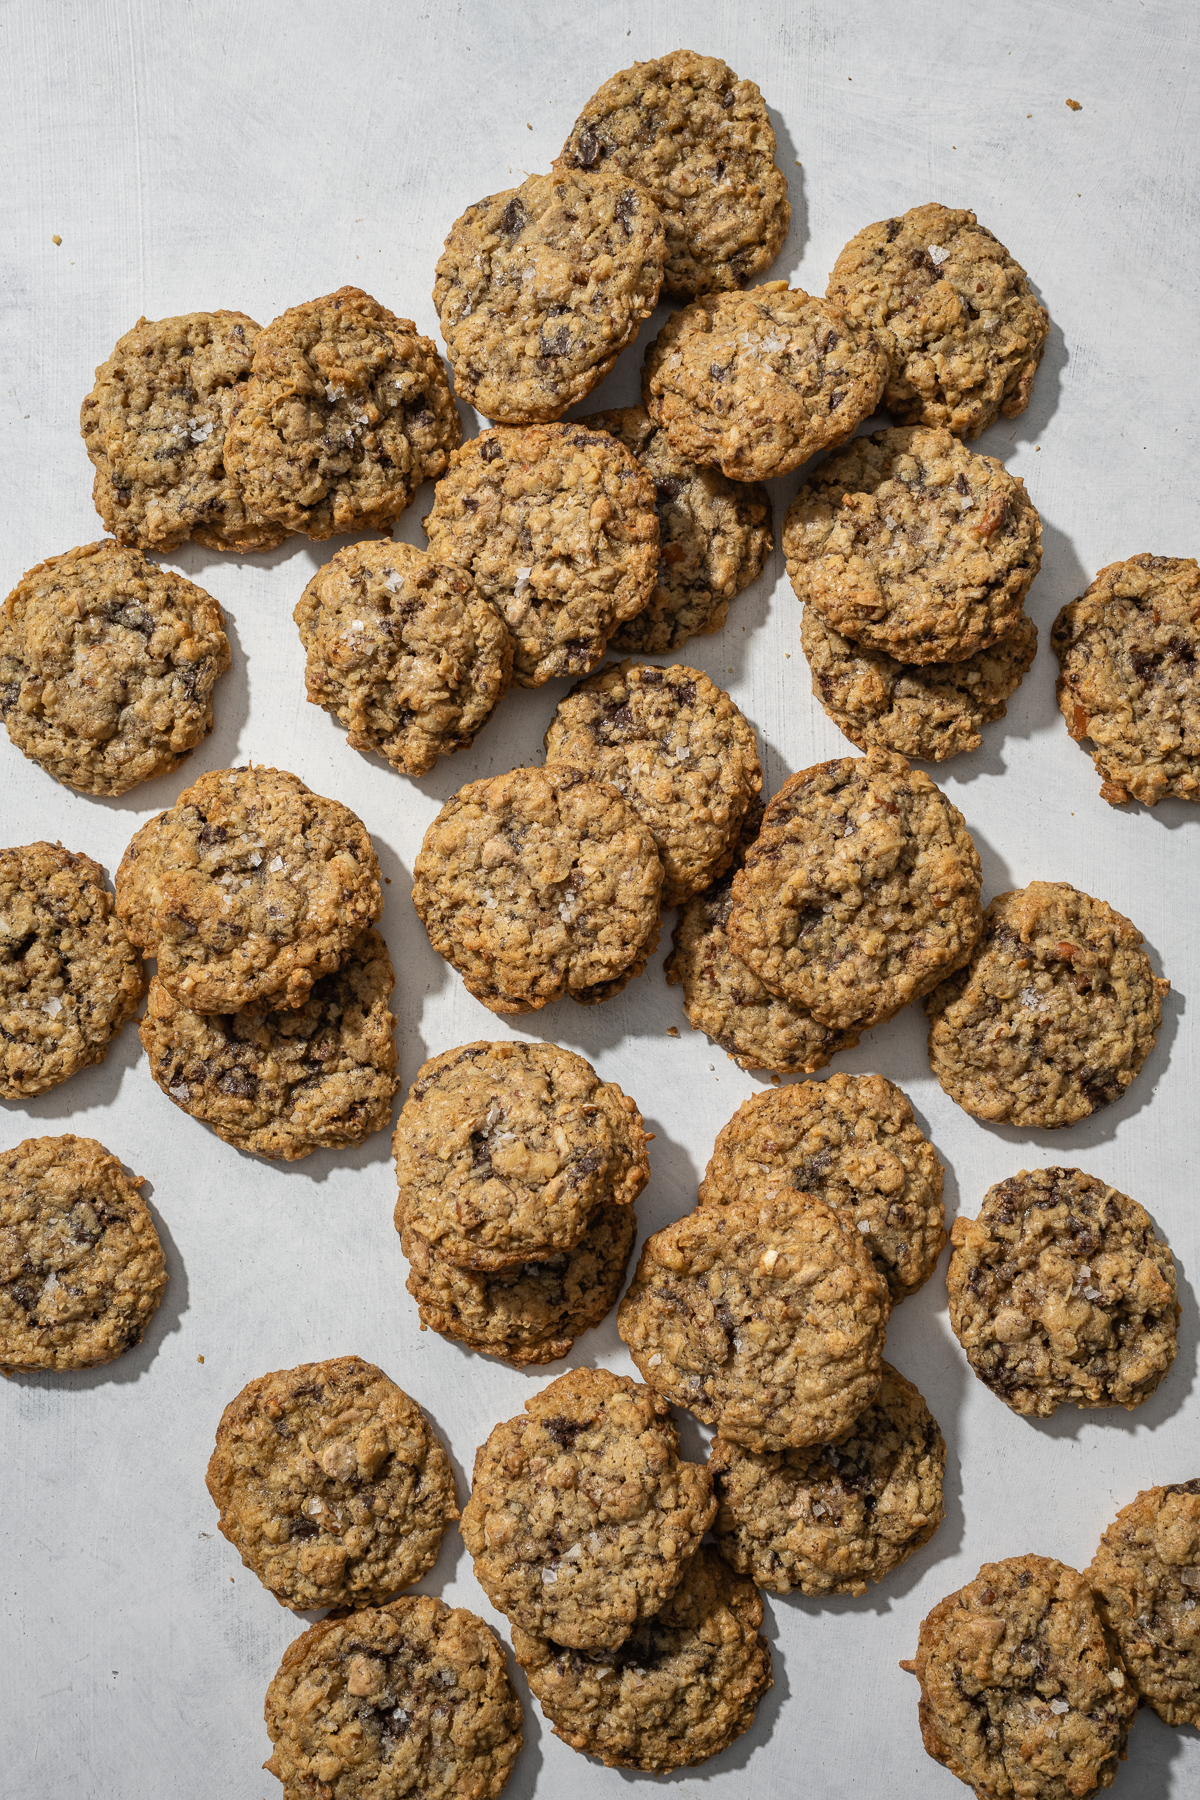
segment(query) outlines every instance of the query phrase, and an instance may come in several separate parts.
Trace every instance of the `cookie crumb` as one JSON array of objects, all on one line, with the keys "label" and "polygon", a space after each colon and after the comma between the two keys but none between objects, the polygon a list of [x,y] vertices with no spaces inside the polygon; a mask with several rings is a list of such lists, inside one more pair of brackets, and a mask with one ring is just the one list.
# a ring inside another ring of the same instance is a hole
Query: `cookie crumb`
[{"label": "cookie crumb", "polygon": [[56,246],[60,246],[63,240],[60,234],[54,233],[56,234],[52,234],[52,241]]},{"label": "cookie crumb", "polygon": [[1081,103],[1071,98],[1067,98],[1065,104],[1071,110],[1075,112],[1082,110]]},{"label": "cookie crumb", "polygon": [[204,1355],[198,1354],[196,1359],[198,1364],[204,1364],[205,1360]]},{"label": "cookie crumb", "polygon": [[667,1030],[666,1034],[668,1037],[679,1038],[680,1034],[678,1028],[674,1026],[670,1026]]}]

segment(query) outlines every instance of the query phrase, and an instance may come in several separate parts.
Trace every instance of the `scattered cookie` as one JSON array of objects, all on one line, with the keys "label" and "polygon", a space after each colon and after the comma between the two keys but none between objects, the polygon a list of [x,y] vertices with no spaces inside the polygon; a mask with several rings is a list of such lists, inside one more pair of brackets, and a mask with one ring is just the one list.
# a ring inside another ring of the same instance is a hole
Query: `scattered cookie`
[{"label": "scattered cookie", "polygon": [[1200,1478],[1148,1490],[1123,1509],[1105,1533],[1085,1577],[1093,1589],[1104,1625],[1116,1640],[1130,1681],[1142,1699],[1170,1725],[1200,1725]]}]

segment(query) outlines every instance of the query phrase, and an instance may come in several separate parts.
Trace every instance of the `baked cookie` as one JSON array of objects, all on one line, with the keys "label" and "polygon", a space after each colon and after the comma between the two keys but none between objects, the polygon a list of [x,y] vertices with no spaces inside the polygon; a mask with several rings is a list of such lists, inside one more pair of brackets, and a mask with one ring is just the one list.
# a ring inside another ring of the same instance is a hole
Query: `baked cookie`
[{"label": "baked cookie", "polygon": [[706,1469],[680,1460],[678,1436],[665,1402],[642,1385],[604,1370],[578,1369],[562,1375],[526,1402],[525,1415],[497,1425],[476,1454],[471,1498],[463,1512],[460,1531],[474,1560],[475,1574],[491,1602],[517,1626],[576,1650],[613,1650],[625,1642],[638,1624],[660,1611],[678,1585],[716,1510]]},{"label": "baked cookie", "polygon": [[244,313],[220,311],[194,313],[157,321],[139,320],[96,371],[96,384],[82,404],[79,426],[95,471],[93,500],[106,528],[120,543],[165,551],[192,537],[216,551],[266,551],[284,540],[285,531],[253,508],[224,458],[226,434],[234,405],[244,392],[260,327]]},{"label": "baked cookie", "polygon": [[808,1596],[866,1592],[868,1584],[881,1580],[931,1538],[944,1517],[943,1486],[946,1450],[942,1434],[918,1390],[885,1361],[878,1394],[838,1443],[762,1453],[716,1438],[708,1462],[719,1504],[715,1529],[719,1550],[732,1566],[762,1587],[786,1594],[794,1589]]},{"label": "baked cookie", "polygon": [[1009,474],[998,460],[971,452],[947,430],[907,427],[860,437],[825,464],[799,489],[786,514],[782,543],[792,588],[837,632],[901,662],[925,664],[964,660],[1012,633],[1022,620],[1024,599],[1041,564],[1041,523],[1020,479]]},{"label": "baked cookie", "polygon": [[249,766],[207,773],[180,795],[174,806],[143,825],[128,846],[116,877],[116,909],[132,941],[158,962],[158,979],[177,1000],[194,1011],[232,1013],[267,1002],[273,1009],[303,1007],[315,981],[340,965],[364,927],[378,918],[383,908],[378,863],[368,834],[356,816],[339,803],[316,795],[291,772]]},{"label": "baked cookie", "polygon": [[1092,741],[1092,761],[1102,779],[1101,796],[1114,806],[1135,799],[1151,807],[1167,796],[1200,801],[1200,568],[1195,560],[1142,555],[1103,568],[1083,596],[1062,609],[1053,626],[1052,643],[1061,668],[1056,694],[1072,738]]},{"label": "baked cookie", "polygon": [[1200,1526],[1200,1478],[1144,1491],[1119,1513],[1104,1535],[1085,1577],[1095,1593],[1103,1623],[1116,1640],[1130,1680],[1140,1696],[1170,1725],[1200,1725]]},{"label": "baked cookie", "polygon": [[352,1355],[269,1373],[248,1383],[222,1414],[206,1476],[208,1490],[220,1513],[219,1528],[248,1566],[283,1605],[297,1611],[320,1606],[371,1606],[419,1579],[435,1564],[443,1535],[458,1514],[453,1466],[420,1407],[377,1367]]},{"label": "baked cookie", "polygon": [[654,484],[630,452],[608,434],[572,424],[486,431],[453,454],[447,474],[436,486],[433,509],[423,522],[434,556],[466,569],[480,594],[493,604],[514,635],[514,679],[522,686],[535,687],[554,677],[581,675],[596,666],[613,631],[645,606],[655,588],[659,543]]},{"label": "baked cookie", "polygon": [[459,971],[469,992],[496,1013],[529,1013],[567,994],[582,1005],[606,1001],[642,970],[658,939],[662,867],[651,833],[615,789],[562,764],[541,768],[520,768],[467,785],[448,801],[427,831],[414,865],[413,902],[435,950]]},{"label": "baked cookie", "polygon": [[1064,883],[1035,882],[993,898],[983,916],[982,934],[968,964],[935,989],[926,1000],[931,1068],[944,1090],[967,1111],[984,1120],[1048,1129],[1076,1123],[1121,1097],[1154,1047],[1161,1024],[1161,1003],[1171,984],[1155,976],[1135,926],[1111,907]]},{"label": "baked cookie", "polygon": [[1072,1800],[1111,1785],[1137,1710],[1137,1697],[1105,1635],[1092,1594],[1080,1573],[1050,1558],[1026,1555],[983,1565],[977,1578],[936,1605],[922,1623],[915,1660],[899,1665],[920,1681],[919,1718],[925,1750],[985,1800]]},{"label": "baked cookie", "polygon": [[461,440],[461,425],[435,344],[356,287],[344,287],[329,295],[289,309],[261,332],[255,345],[251,377],[234,405],[225,446],[226,465],[240,483],[249,506],[286,529],[317,539],[382,526],[399,517],[422,482],[444,471],[449,453]]},{"label": "baked cookie", "polygon": [[840,1211],[859,1234],[888,1286],[893,1306],[917,1290],[931,1275],[946,1241],[942,1194],[943,1169],[932,1146],[915,1123],[911,1105],[901,1090],[880,1074],[835,1074],[823,1082],[802,1082],[758,1093],[745,1102],[718,1134],[699,1192],[700,1205],[724,1205],[746,1199],[799,1192],[813,1195]]},{"label": "baked cookie", "polygon": [[599,169],[627,176],[648,192],[660,212],[665,230],[664,293],[689,297],[701,292],[734,289],[767,268],[781,249],[791,220],[786,179],[776,163],[776,139],[757,84],[739,79],[723,60],[680,50],[634,65],[610,78],[584,106],[554,168]]},{"label": "baked cookie", "polygon": [[452,227],[437,265],[433,299],[459,396],[494,422],[521,425],[555,420],[594,389],[654,310],[662,283],[665,241],[660,213],[646,190],[620,172],[557,168],[549,175],[530,175],[520,187],[490,196],[468,207]]},{"label": "baked cookie", "polygon": [[39,843],[0,850],[0,1098],[29,1100],[55,1086],[83,1068],[103,1060],[116,1033],[136,1009],[146,985],[137,954],[113,908],[100,865],[82,853],[70,853],[59,844]]},{"label": "baked cookie", "polygon": [[396,980],[386,943],[369,928],[360,935],[337,970],[317,980],[302,1006],[277,1012],[263,1005],[231,1014],[198,1013],[179,1003],[157,979],[151,981],[148,1006],[138,1031],[156,1084],[181,1108],[239,1150],[290,1162],[318,1150],[354,1145],[388,1124],[399,1081],[390,996]]},{"label": "baked cookie", "polygon": [[6,600],[0,618],[0,711],[14,746],[58,780],[89,794],[120,795],[143,780],[174,770],[212,729],[215,680],[231,666],[221,607],[209,594],[173,571],[151,563],[138,550],[105,540],[54,556],[27,572]]},{"label": "baked cookie", "polygon": [[759,1701],[774,1683],[769,1647],[759,1628],[764,1617],[761,1597],[751,1582],[737,1577],[715,1551],[706,1545],[695,1554],[673,1595],[656,1615],[640,1622],[619,1649],[588,1652],[562,1646],[513,1626],[514,1654],[556,1735],[575,1749],[598,1758],[604,1765],[658,1772],[696,1765],[724,1750],[751,1725]]},{"label": "baked cookie", "polygon": [[930,203],[866,228],[847,244],[836,261],[826,292],[859,328],[873,330],[887,355],[889,367],[883,402],[903,422],[945,427],[962,437],[974,438],[1000,414],[1013,419],[1025,410],[1049,333],[1049,315],[1032,292],[1025,272],[971,211]]},{"label": "baked cookie", "polygon": [[628,1207],[649,1180],[647,1137],[636,1104],[614,1083],[602,1082],[584,1058],[549,1042],[479,1041],[441,1053],[422,1065],[399,1117],[393,1140],[399,1190],[395,1227],[417,1233],[444,1259],[465,1268],[493,1272],[564,1253],[579,1244],[599,1206]]},{"label": "baked cookie", "polygon": [[876,408],[886,373],[886,357],[870,332],[856,330],[841,309],[780,281],[746,291],[705,296],[671,316],[648,350],[642,376],[642,397],[646,408],[681,454],[699,463],[716,464],[733,480],[759,481],[786,474],[819,451],[844,442]]},{"label": "baked cookie", "polygon": [[378,752],[403,774],[420,775],[431,769],[440,755],[467,748],[512,681],[513,640],[507,628],[461,570],[405,543],[367,542],[342,549],[311,579],[293,613],[306,653],[307,697],[347,726],[350,746],[364,753]]},{"label": "baked cookie", "polygon": [[950,1322],[976,1375],[1016,1413],[1048,1418],[1060,1405],[1136,1407],[1149,1397],[1175,1360],[1179,1313],[1173,1257],[1140,1204],[1076,1168],[1054,1167],[1022,1172],[989,1188],[975,1221],[960,1216],[953,1222],[948,1280]]},{"label": "baked cookie", "polygon": [[728,932],[733,951],[772,992],[837,1030],[864,1030],[885,1020],[967,961],[980,933],[981,863],[961,815],[924,772],[911,769],[905,758],[874,750],[865,757],[835,759],[799,772],[786,781],[766,809],[762,829],[733,883]]},{"label": "baked cookie", "polygon": [[757,1451],[828,1442],[844,1434],[874,1397],[881,1380],[881,1354],[889,1306],[887,1288],[859,1234],[843,1215],[812,1196],[779,1194],[698,1209],[648,1239],[618,1314],[618,1329],[643,1377],[668,1399],[718,1427],[721,1436]]},{"label": "baked cookie", "polygon": [[118,1160],[94,1139],[67,1135],[28,1139],[0,1154],[0,1368],[7,1372],[63,1372],[111,1362],[140,1341],[162,1299],[168,1280],[162,1248],[150,1213],[138,1193],[143,1178],[127,1176]]},{"label": "baked cookie", "polygon": [[521,1704],[508,1679],[503,1647],[486,1623],[468,1611],[425,1596],[412,1596],[318,1622],[290,1645],[266,1695],[265,1720],[274,1748],[265,1768],[283,1783],[284,1800],[400,1800],[496,1800],[512,1771],[523,1744]]}]

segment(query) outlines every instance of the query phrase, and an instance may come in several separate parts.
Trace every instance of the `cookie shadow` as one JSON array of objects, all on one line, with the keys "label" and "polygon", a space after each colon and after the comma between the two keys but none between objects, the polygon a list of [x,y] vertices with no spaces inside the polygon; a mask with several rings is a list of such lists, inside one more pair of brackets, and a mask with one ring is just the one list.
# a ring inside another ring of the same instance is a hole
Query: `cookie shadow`
[{"label": "cookie shadow", "polygon": [[142,1054],[137,1029],[139,1015],[126,1022],[117,1035],[103,1060],[79,1071],[43,1094],[30,1098],[16,1097],[0,1101],[5,1113],[16,1119],[21,1112],[27,1117],[34,1135],[51,1135],[38,1128],[56,1121],[74,1121],[77,1135],[90,1135],[84,1115],[97,1110],[108,1110],[114,1105],[124,1079]]},{"label": "cookie shadow", "polygon": [[[1070,360],[1070,353],[1062,331],[1052,316],[1048,339],[1035,379],[1032,396],[1026,409],[1014,419],[999,418],[980,436],[979,447],[983,453],[1003,458],[1005,447],[1017,442],[1038,444],[1046,428],[1058,409],[1062,391],[1064,372]],[[1043,306],[1047,302],[1036,283],[1031,280],[1030,287]]]},{"label": "cookie shadow", "polygon": [[766,108],[776,139],[776,161],[786,181],[791,208],[791,214],[787,236],[773,264],[756,278],[756,284],[780,278],[778,270],[786,270],[790,282],[802,263],[809,236],[809,224],[805,172],[784,116],[778,109],[768,103]]},{"label": "cookie shadow", "polygon": [[1119,1767],[1114,1786],[1115,1791],[1131,1800],[1136,1796],[1158,1796],[1165,1800],[1173,1794],[1182,1795],[1196,1791],[1190,1786],[1185,1787],[1188,1772],[1180,1767],[1178,1783],[1172,1779],[1172,1766],[1186,1756],[1191,1770],[1200,1764],[1200,1733],[1195,1726],[1168,1726],[1149,1706],[1143,1706],[1134,1720],[1136,1728],[1130,1735],[1128,1761]]}]

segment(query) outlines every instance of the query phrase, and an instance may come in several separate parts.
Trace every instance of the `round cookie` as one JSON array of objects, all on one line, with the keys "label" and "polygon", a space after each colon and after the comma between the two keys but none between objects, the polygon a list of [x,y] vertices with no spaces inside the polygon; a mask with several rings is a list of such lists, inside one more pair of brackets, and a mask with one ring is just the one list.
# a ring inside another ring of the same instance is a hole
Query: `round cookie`
[{"label": "round cookie", "polygon": [[490,196],[468,207],[452,227],[437,265],[433,299],[459,396],[496,423],[523,425],[555,420],[594,389],[654,310],[662,283],[665,242],[662,220],[647,191],[621,173],[557,168],[550,175],[530,175],[520,187]]},{"label": "round cookie", "polygon": [[982,934],[968,964],[927,996],[930,1064],[941,1086],[963,1109],[984,1120],[1045,1129],[1075,1124],[1122,1096],[1156,1043],[1168,981],[1155,977],[1135,926],[1111,907],[1064,883],[1035,882],[993,898],[983,916]]},{"label": "round cookie", "polygon": [[946,1241],[943,1200],[943,1171],[934,1149],[917,1126],[907,1096],[884,1076],[835,1074],[823,1082],[802,1082],[758,1093],[745,1102],[718,1134],[698,1195],[701,1206],[797,1192],[813,1195],[841,1212],[860,1235],[888,1287],[893,1306],[914,1292],[930,1277]]},{"label": "round cookie", "polygon": [[875,409],[884,383],[887,358],[869,331],[857,331],[839,308],[778,281],[751,290],[707,296],[671,315],[648,350],[642,374],[642,401],[681,455],[703,464],[717,464],[730,479],[760,481],[786,474],[819,451],[845,441]]},{"label": "round cookie", "polygon": [[867,1030],[925,993],[968,959],[980,932],[981,863],[961,814],[923,772],[912,769],[904,758],[873,750],[866,757],[834,759],[793,775],[766,808],[762,829],[733,883],[728,932],[733,951],[772,992],[837,1030]]},{"label": "round cookie", "polygon": [[1149,1397],[1175,1360],[1179,1315],[1174,1264],[1168,1245],[1155,1235],[1151,1218],[1138,1203],[1076,1168],[1054,1167],[1022,1172],[989,1188],[975,1221],[959,1215],[951,1231],[952,1252],[947,1276],[950,1322],[976,1375],[1016,1413],[1049,1418],[1060,1405],[1136,1407]]},{"label": "round cookie", "polygon": [[1092,741],[1092,761],[1102,779],[1101,796],[1113,806],[1135,799],[1151,807],[1167,796],[1200,801],[1200,567],[1195,560],[1142,555],[1103,568],[1083,596],[1062,609],[1053,626],[1052,643],[1061,668],[1056,697],[1073,739]]},{"label": "round cookie", "polygon": [[389,1123],[392,1100],[399,1084],[390,997],[396,979],[387,947],[377,932],[369,928],[358,937],[339,969],[317,980],[302,1007],[277,1012],[261,1007],[230,1014],[196,1013],[177,1001],[158,979],[151,982],[147,1011],[138,1029],[155,1082],[178,1106],[237,1149],[290,1162],[317,1150],[355,1145]]},{"label": "round cookie", "polygon": [[176,573],[149,562],[140,551],[105,540],[51,557],[25,574],[5,602],[0,618],[0,711],[14,746],[55,778],[85,793],[118,796],[142,781],[173,770],[213,728],[212,694],[217,678],[231,666],[221,609],[211,595]]},{"label": "round cookie", "polygon": [[797,493],[786,514],[782,542],[789,576],[798,598],[815,608],[827,625],[861,645],[902,662],[924,664],[965,660],[1013,632],[1022,619],[1024,599],[1041,564],[1041,523],[1019,477],[1011,476],[998,460],[971,452],[948,431],[909,426],[861,437],[820,467]]},{"label": "round cookie", "polygon": [[380,917],[382,902],[378,864],[370,838],[356,816],[339,803],[316,795],[291,772],[250,766],[207,773],[133,836],[116,876],[116,909],[132,941],[158,962],[158,978],[175,998],[195,1012],[233,1012],[268,1002],[273,1009],[303,1007],[316,980],[338,967],[364,927]]},{"label": "round cookie", "polygon": [[1104,1534],[1086,1576],[1096,1597],[1102,1620],[1119,1647],[1128,1676],[1141,1698],[1169,1725],[1200,1725],[1200,1526],[1200,1478],[1144,1491],[1120,1512]]},{"label": "round cookie", "polygon": [[109,1363],[138,1343],[162,1299],[168,1280],[163,1252],[151,1215],[138,1193],[143,1178],[127,1176],[118,1160],[93,1138],[66,1136],[31,1138],[0,1154],[0,1368],[6,1372],[64,1372]]},{"label": "round cookie", "polygon": [[274,1750],[264,1767],[283,1783],[283,1800],[399,1800],[496,1800],[511,1774],[523,1744],[521,1704],[508,1679],[503,1647],[486,1623],[468,1611],[425,1596],[412,1596],[318,1622],[290,1645],[266,1695],[265,1720]]},{"label": "round cookie", "polygon": [[882,1381],[876,1397],[839,1442],[758,1454],[717,1437],[708,1462],[719,1504],[715,1530],[719,1550],[732,1566],[761,1586],[784,1595],[794,1589],[808,1596],[866,1593],[868,1584],[881,1580],[931,1538],[944,1517],[943,1482],[947,1446],[920,1392],[885,1361]]},{"label": "round cookie", "polygon": [[1072,1800],[1111,1785],[1137,1710],[1137,1697],[1105,1635],[1092,1594],[1080,1573],[1048,1557],[1026,1555],[983,1565],[977,1578],[936,1605],[922,1623],[915,1660],[899,1665],[920,1681],[919,1718],[925,1750],[985,1800]]},{"label": "round cookie", "polygon": [[554,168],[600,169],[630,177],[651,195],[665,227],[664,293],[683,296],[738,287],[767,268],[781,249],[791,220],[786,179],[776,163],[776,137],[758,85],[738,78],[722,60],[680,50],[634,65],[610,78],[583,107]]},{"label": "round cookie", "polygon": [[261,332],[255,346],[251,376],[233,409],[224,455],[250,506],[285,528],[316,539],[386,525],[401,515],[421,483],[445,470],[448,454],[461,440],[461,425],[435,344],[356,287],[344,287],[329,295],[289,309]]},{"label": "round cookie", "polygon": [[513,678],[522,686],[535,687],[554,677],[583,675],[597,664],[614,629],[641,610],[655,590],[659,537],[653,481],[624,446],[606,433],[570,424],[486,431],[452,455],[448,472],[435,489],[433,509],[423,523],[434,556],[465,568],[482,597],[491,602],[514,634]]},{"label": "round cookie", "polygon": [[0,850],[0,1098],[30,1100],[84,1068],[103,1060],[117,1031],[136,1010],[146,985],[137,954],[113,908],[100,865],[82,853],[70,853],[59,844],[39,843]]},{"label": "round cookie", "polygon": [[889,1306],[886,1287],[858,1233],[839,1212],[809,1195],[775,1195],[698,1209],[646,1240],[634,1279],[619,1308],[618,1329],[643,1377],[663,1395],[719,1429],[720,1435],[756,1451],[832,1441],[845,1432],[873,1398],[881,1382],[881,1354]]},{"label": "round cookie", "polygon": [[306,696],[347,726],[350,746],[364,753],[379,753],[404,775],[421,775],[432,769],[438,756],[467,748],[512,681],[513,640],[506,627],[463,571],[405,543],[357,543],[338,552],[310,581],[293,613],[306,653]]},{"label": "round cookie", "polygon": [[464,1268],[492,1272],[559,1255],[579,1244],[599,1206],[629,1206],[649,1180],[647,1137],[636,1104],[613,1083],[602,1082],[585,1059],[552,1043],[480,1040],[439,1054],[422,1065],[399,1117],[393,1139],[399,1194],[395,1210],[395,1228],[419,1234],[441,1257]]},{"label": "round cookie", "polygon": [[1013,419],[1025,410],[1049,333],[1049,315],[1032,292],[1025,272],[972,212],[930,203],[867,227],[847,244],[836,261],[826,292],[859,328],[874,331],[890,365],[882,402],[903,422],[947,428],[961,437],[974,438],[1000,414]]},{"label": "round cookie", "polygon": [[761,1598],[752,1582],[736,1577],[716,1551],[704,1545],[692,1559],[679,1586],[658,1614],[641,1622],[620,1649],[590,1653],[565,1648],[514,1625],[512,1636],[515,1656],[556,1735],[575,1749],[598,1758],[604,1765],[660,1772],[700,1764],[725,1749],[751,1725],[758,1703],[773,1684],[769,1645],[759,1629],[764,1615]]},{"label": "round cookie", "polygon": [[650,832],[615,789],[567,766],[521,768],[467,785],[448,801],[426,833],[414,866],[413,902],[435,950],[459,971],[469,992],[495,1013],[535,1011],[566,994],[582,1005],[606,1001],[642,970],[658,939],[662,866]]}]

